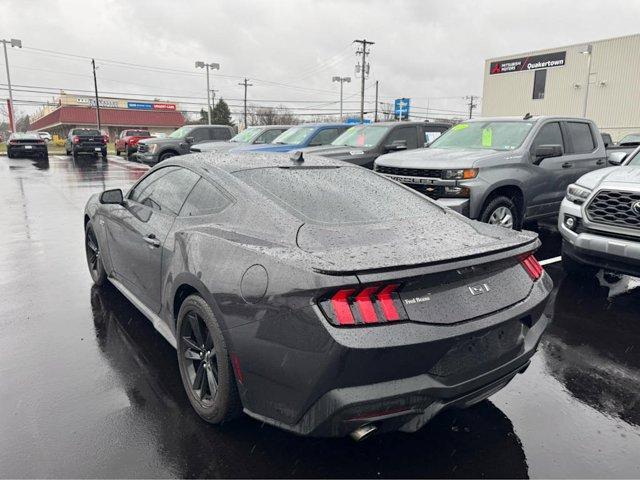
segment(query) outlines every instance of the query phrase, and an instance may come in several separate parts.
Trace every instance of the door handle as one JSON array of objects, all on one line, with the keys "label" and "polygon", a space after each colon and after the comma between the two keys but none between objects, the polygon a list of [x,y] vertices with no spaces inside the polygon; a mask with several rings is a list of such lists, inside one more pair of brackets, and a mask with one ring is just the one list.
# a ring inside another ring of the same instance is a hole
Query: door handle
[{"label": "door handle", "polygon": [[143,240],[150,245],[154,247],[158,247],[160,246],[160,242],[153,233],[143,237]]},{"label": "door handle", "polygon": [[565,168],[570,168],[574,165],[570,162],[566,162],[562,164],[562,168],[567,169]]},{"label": "door handle", "polygon": [[605,160],[603,159],[599,159],[596,161],[596,165],[603,165],[605,164]]}]

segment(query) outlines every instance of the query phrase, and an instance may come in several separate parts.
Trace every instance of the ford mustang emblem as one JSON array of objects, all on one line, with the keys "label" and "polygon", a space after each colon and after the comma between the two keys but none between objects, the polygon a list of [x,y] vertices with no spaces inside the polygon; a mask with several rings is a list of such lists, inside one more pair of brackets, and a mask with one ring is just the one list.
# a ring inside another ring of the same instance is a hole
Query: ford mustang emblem
[{"label": "ford mustang emblem", "polygon": [[633,203],[632,202],[631,209],[636,215],[640,215],[640,201],[637,201]]}]

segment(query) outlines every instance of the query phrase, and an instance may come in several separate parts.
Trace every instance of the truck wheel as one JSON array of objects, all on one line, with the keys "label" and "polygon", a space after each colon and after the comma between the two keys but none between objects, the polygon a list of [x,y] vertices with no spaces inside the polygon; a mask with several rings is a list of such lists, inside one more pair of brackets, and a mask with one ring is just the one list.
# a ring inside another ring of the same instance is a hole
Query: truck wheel
[{"label": "truck wheel", "polygon": [[592,278],[596,275],[599,270],[597,267],[592,266],[581,263],[568,255],[563,251],[562,254],[562,264],[563,268],[569,277],[582,280]]},{"label": "truck wheel", "polygon": [[72,151],[72,157],[74,161],[78,160],[78,155],[77,151],[73,150]]},{"label": "truck wheel", "polygon": [[504,196],[497,196],[488,202],[488,203],[484,208],[479,218],[482,222],[500,226],[511,229],[520,230],[522,225],[522,219],[517,207],[513,201],[509,198]]},{"label": "truck wheel", "polygon": [[71,151],[67,149],[65,149],[66,155],[69,156],[71,155]]},{"label": "truck wheel", "polygon": [[116,147],[115,152],[116,156],[120,156],[120,152]]},{"label": "truck wheel", "polygon": [[217,424],[233,419],[241,413],[242,408],[230,355],[221,329],[209,305],[198,295],[191,295],[184,300],[179,310],[177,324],[177,351],[179,368],[183,384],[189,400],[195,411],[207,422]]},{"label": "truck wheel", "polygon": [[170,152],[166,152],[160,155],[158,162],[161,162],[177,155],[173,152],[169,151]]}]

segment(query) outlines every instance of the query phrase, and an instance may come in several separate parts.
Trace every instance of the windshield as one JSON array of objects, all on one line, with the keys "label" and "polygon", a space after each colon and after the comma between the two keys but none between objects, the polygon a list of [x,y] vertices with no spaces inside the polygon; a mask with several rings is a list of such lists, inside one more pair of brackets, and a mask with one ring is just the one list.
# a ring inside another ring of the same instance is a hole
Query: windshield
[{"label": "windshield", "polygon": [[627,166],[640,166],[640,147],[638,147],[630,154],[625,164]]},{"label": "windshield", "polygon": [[354,126],[347,130],[333,141],[330,145],[341,146],[345,146],[371,148],[375,146],[379,143],[389,130],[390,126]]},{"label": "windshield", "polygon": [[250,143],[255,137],[259,135],[263,128],[247,128],[230,139],[231,142],[238,143]]},{"label": "windshield", "polygon": [[274,139],[272,143],[276,144],[295,145],[304,143],[312,134],[316,129],[316,127],[294,127],[287,130]]},{"label": "windshield", "polygon": [[101,134],[98,130],[84,129],[75,129],[77,130],[73,130],[73,135],[82,136],[100,136]]},{"label": "windshield", "polygon": [[126,136],[150,136],[149,132],[148,131],[140,130],[129,130],[128,132],[127,130]]},{"label": "windshield", "polygon": [[282,204],[304,221],[310,221],[318,223],[337,224],[383,222],[397,219],[414,218],[428,215],[435,210],[429,201],[414,192],[368,170],[358,167],[340,167],[338,168],[261,168],[238,171],[233,174],[255,189]]},{"label": "windshield", "polygon": [[26,139],[24,140],[31,139],[40,139],[40,137],[37,133],[27,132],[26,133],[22,132],[15,132],[17,133],[12,133],[10,136],[11,139]]},{"label": "windshield", "polygon": [[630,144],[640,144],[640,134],[629,134],[631,135],[627,135],[624,137],[619,141],[619,145]]},{"label": "windshield", "polygon": [[193,128],[192,126],[183,126],[173,132],[169,135],[169,138],[182,138],[186,137]]},{"label": "windshield", "polygon": [[461,123],[453,127],[434,141],[430,146],[431,148],[474,149],[511,150],[519,147],[523,142],[533,126],[534,122],[514,121],[476,121],[474,122]]}]

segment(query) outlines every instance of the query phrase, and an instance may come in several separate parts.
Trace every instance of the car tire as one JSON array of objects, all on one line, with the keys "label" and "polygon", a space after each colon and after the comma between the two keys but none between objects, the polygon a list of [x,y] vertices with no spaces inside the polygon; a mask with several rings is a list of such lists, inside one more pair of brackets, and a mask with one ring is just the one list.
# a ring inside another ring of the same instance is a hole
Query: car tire
[{"label": "car tire", "polygon": [[116,147],[115,152],[116,156],[120,156],[120,152]]},{"label": "car tire", "polygon": [[222,331],[209,305],[198,295],[191,295],[185,299],[179,309],[177,325],[177,351],[179,368],[184,388],[191,404],[198,415],[206,421],[213,424],[223,423],[236,417],[243,411],[229,354]]},{"label": "car tire", "polygon": [[78,153],[74,150],[72,150],[71,155],[72,153],[72,157],[74,161],[78,160]]},{"label": "car tire", "polygon": [[593,266],[584,264],[576,260],[562,251],[562,266],[567,275],[572,278],[581,280],[590,279],[596,276],[599,270],[598,268]]},{"label": "car tire", "polygon": [[13,157],[13,155],[10,150],[7,150],[7,157],[10,159],[14,158]]},{"label": "car tire", "polygon": [[169,151],[170,152],[165,152],[160,155],[158,161],[159,162],[161,162],[168,159],[169,158],[176,156],[177,155],[173,152]]},{"label": "car tire", "polygon": [[522,229],[522,216],[514,201],[512,199],[505,196],[496,196],[487,203],[478,219],[482,222],[501,226],[507,228],[518,230]]},{"label": "car tire", "polygon": [[69,156],[71,155],[71,151],[66,149],[65,148],[66,155]]},{"label": "car tire", "polygon": [[101,286],[107,281],[107,275],[100,254],[100,248],[91,221],[89,221],[85,228],[85,250],[89,271],[93,281],[96,285]]},{"label": "car tire", "polygon": [[108,159],[108,155],[106,150],[104,150],[101,152],[101,156],[103,161],[107,161]]}]

